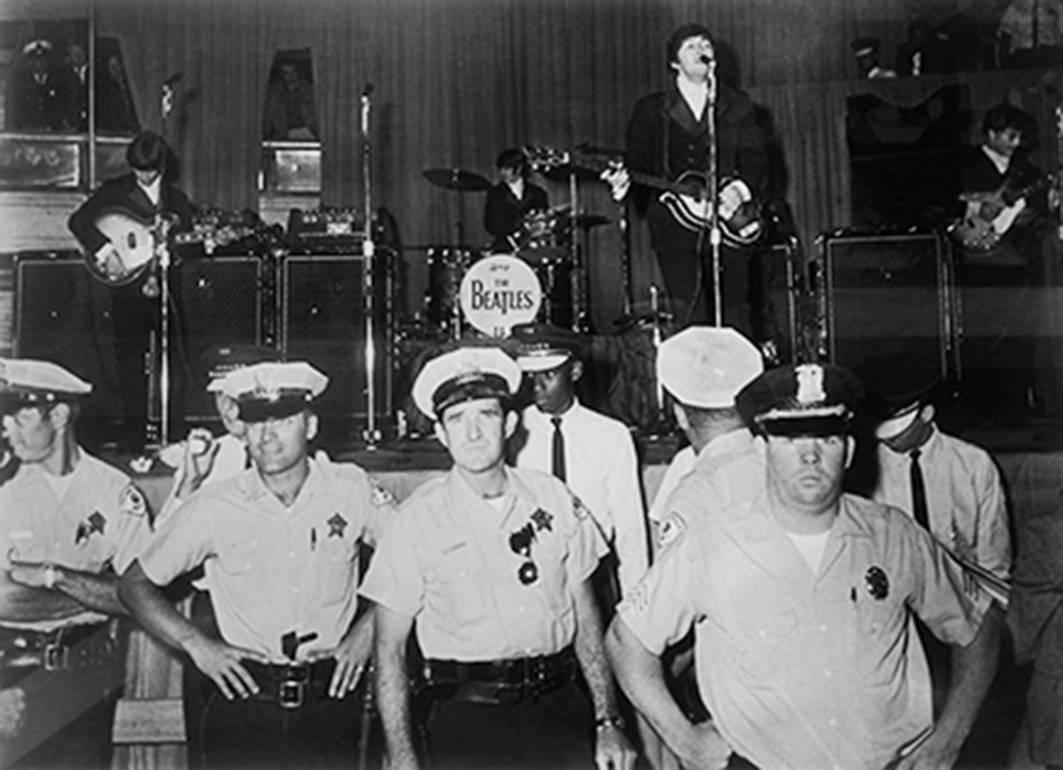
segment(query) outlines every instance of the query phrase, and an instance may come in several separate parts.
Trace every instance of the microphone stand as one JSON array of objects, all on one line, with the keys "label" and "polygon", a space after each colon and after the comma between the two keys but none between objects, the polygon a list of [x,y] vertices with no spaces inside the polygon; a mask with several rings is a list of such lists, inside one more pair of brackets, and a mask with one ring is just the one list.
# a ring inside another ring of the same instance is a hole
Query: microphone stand
[{"label": "microphone stand", "polygon": [[[159,375],[160,418],[159,447],[169,446],[170,387],[169,322],[170,293],[169,286],[169,269],[171,264],[169,246],[169,233],[170,225],[162,208],[165,180],[160,176],[160,209],[156,216],[155,237],[155,256],[157,260],[156,269],[158,273],[160,310],[159,335],[160,368]],[[173,79],[163,82],[161,90],[161,121],[162,135],[166,137],[168,116],[173,107],[174,95]],[[161,173],[164,177],[166,169],[164,165]]]},{"label": "microphone stand", "polygon": [[[723,318],[721,276],[721,259],[720,255],[721,239],[718,210],[718,156],[715,108],[717,95],[717,83],[715,71],[716,63],[714,57],[706,62],[708,70],[708,98],[706,106],[706,115],[708,139],[708,165],[706,177],[709,235],[710,239],[714,313],[714,326],[721,327]],[[698,250],[700,259],[703,238],[699,235]]]},{"label": "microphone stand", "polygon": [[366,378],[366,401],[367,421],[363,436],[367,450],[375,450],[381,439],[381,434],[376,424],[376,385],[375,381],[376,359],[374,314],[375,308],[375,276],[373,229],[372,185],[371,172],[372,150],[370,134],[370,122],[372,106],[371,96],[374,86],[367,82],[361,96],[361,119],[363,170],[363,187],[365,230],[363,242],[363,301],[364,323],[364,355]]}]

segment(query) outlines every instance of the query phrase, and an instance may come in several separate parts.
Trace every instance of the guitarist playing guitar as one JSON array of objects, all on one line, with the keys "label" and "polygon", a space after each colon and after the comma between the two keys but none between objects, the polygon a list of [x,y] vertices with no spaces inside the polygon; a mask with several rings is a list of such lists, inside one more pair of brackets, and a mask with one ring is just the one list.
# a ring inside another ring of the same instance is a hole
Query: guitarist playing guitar
[{"label": "guitarist playing guitar", "polygon": [[[678,322],[710,323],[714,317],[711,248],[708,227],[692,229],[668,196],[638,182],[641,174],[673,180],[707,171],[712,142],[708,113],[715,103],[715,123],[718,193],[715,197],[719,218],[728,218],[749,199],[761,199],[768,180],[768,158],[763,133],[756,121],[750,98],[716,81],[713,71],[716,55],[709,30],[700,24],[685,24],[673,33],[666,44],[666,62],[674,78],[666,90],[647,95],[636,102],[626,130],[626,168],[618,172],[605,171],[603,178],[611,184],[614,199],[621,200],[631,185],[635,210],[647,216],[651,241],[670,300],[688,306],[687,315]],[[725,241],[721,247],[723,323],[752,337],[751,306],[749,300],[749,248]],[[713,201],[713,191],[708,191],[708,201]]]},{"label": "guitarist playing guitar", "polygon": [[[188,230],[192,223],[193,208],[186,194],[165,180],[171,151],[161,135],[146,130],[137,135],[127,148],[126,158],[132,172],[104,183],[69,217],[68,226],[85,251],[90,270],[97,278],[115,286],[112,303],[116,362],[123,404],[122,409],[131,449],[138,450],[143,446],[148,414],[148,382],[144,365],[151,333],[159,327],[158,278],[154,271],[152,232],[163,238],[169,230]],[[132,223],[127,227],[120,226],[123,221]]]}]

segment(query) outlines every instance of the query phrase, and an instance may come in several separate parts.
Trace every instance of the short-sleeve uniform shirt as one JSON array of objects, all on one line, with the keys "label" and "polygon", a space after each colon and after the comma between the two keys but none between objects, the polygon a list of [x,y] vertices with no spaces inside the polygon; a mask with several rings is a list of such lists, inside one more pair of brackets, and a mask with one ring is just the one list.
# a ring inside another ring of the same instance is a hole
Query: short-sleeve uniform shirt
[{"label": "short-sleeve uniform shirt", "polygon": [[394,498],[361,469],[353,464],[327,464],[311,459],[308,477],[293,504],[286,508],[265,486],[256,468],[247,469],[233,478],[208,485],[189,498],[162,525],[139,559],[145,573],[154,583],[163,585],[203,563],[220,631],[227,643],[262,652],[279,662],[284,660],[280,637],[292,631],[300,637],[316,633],[316,638],[299,647],[299,659],[309,651],[334,647],[349,628],[357,607],[359,542],[373,545],[394,514]]},{"label": "short-sleeve uniform shirt", "polygon": [[493,504],[476,494],[456,469],[419,487],[403,504],[394,525],[379,545],[362,586],[362,595],[398,613],[416,618],[417,635],[424,654],[430,658],[472,661],[508,659],[559,652],[572,642],[575,633],[574,588],[590,576],[608,547],[586,509],[558,479],[536,470],[506,468],[506,493]]},{"label": "short-sleeve uniform shirt", "polygon": [[974,638],[990,597],[964,579],[961,570],[929,535],[901,511],[846,494],[830,534],[816,575],[769,511],[766,495],[738,505],[706,526],[693,527],[667,549],[633,594],[618,606],[618,614],[647,648],[658,653],[695,626],[697,677],[700,691],[720,730],[733,749],[760,767],[821,768],[882,768],[902,745],[931,725],[931,688],[926,660],[908,618],[914,611],[943,642],[964,645]]},{"label": "short-sleeve uniform shirt", "polygon": [[13,552],[20,561],[47,562],[98,575],[109,568],[121,575],[151,536],[149,511],[144,496],[125,474],[79,448],[80,458],[70,476],[64,479],[61,495],[57,493],[44,470],[34,464],[24,464],[7,484],[0,488],[0,569],[9,567],[9,554]]}]

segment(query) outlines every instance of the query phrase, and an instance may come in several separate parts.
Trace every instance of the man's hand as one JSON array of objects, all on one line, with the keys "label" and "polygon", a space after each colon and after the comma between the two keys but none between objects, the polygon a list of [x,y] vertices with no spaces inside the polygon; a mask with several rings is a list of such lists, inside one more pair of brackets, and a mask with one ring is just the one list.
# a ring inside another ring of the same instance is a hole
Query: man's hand
[{"label": "man's hand", "polygon": [[622,166],[611,166],[600,173],[600,179],[609,184],[611,197],[617,202],[624,200],[630,188],[630,175],[627,169]]},{"label": "man's hand", "polygon": [[732,181],[723,188],[719,195],[719,216],[725,219],[732,217],[742,204],[752,199],[752,193],[748,186],[740,180],[737,179]]},{"label": "man's hand", "polygon": [[214,438],[210,431],[204,428],[194,428],[189,433],[184,443],[184,449],[181,461],[180,473],[182,480],[177,496],[182,499],[197,490],[203,483],[212,469],[219,450],[220,445]]},{"label": "man's hand", "polygon": [[125,276],[127,271],[125,266],[121,258],[116,249],[112,245],[105,251],[96,255],[96,261],[107,277],[111,279],[119,279]]},{"label": "man's hand", "polygon": [[239,698],[244,699],[260,691],[260,687],[242,664],[241,660],[251,660],[265,664],[269,662],[266,656],[253,651],[232,646],[221,641],[204,637],[200,637],[184,646],[195,665],[215,683],[227,699]]},{"label": "man's hand", "polygon": [[711,721],[691,726],[694,738],[690,745],[679,747],[677,752],[684,767],[700,770],[722,770],[727,766],[731,753],[731,748],[717,730]]},{"label": "man's hand", "polygon": [[12,738],[19,732],[22,726],[25,708],[25,692],[18,686],[0,690],[0,739]]},{"label": "man's hand", "polygon": [[631,770],[634,766],[637,755],[627,738],[618,725],[609,723],[596,728],[595,762],[597,770]]},{"label": "man's hand", "polygon": [[311,661],[332,657],[336,659],[336,667],[328,689],[329,697],[341,699],[355,690],[366,668],[373,647],[372,624],[358,623],[353,625],[337,646],[332,651],[318,651],[310,655]]}]

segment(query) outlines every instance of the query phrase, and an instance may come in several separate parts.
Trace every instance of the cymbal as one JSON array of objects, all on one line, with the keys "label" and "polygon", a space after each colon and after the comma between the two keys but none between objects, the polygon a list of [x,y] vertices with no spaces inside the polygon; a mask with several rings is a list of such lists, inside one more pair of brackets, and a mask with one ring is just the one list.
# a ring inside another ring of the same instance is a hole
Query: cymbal
[{"label": "cymbal", "polygon": [[457,168],[436,168],[423,171],[423,176],[430,182],[442,188],[464,192],[477,192],[489,190],[492,185],[488,179],[477,173]]}]

